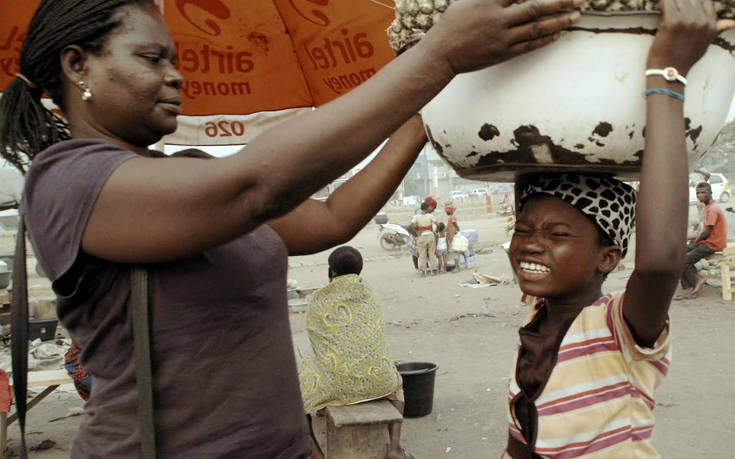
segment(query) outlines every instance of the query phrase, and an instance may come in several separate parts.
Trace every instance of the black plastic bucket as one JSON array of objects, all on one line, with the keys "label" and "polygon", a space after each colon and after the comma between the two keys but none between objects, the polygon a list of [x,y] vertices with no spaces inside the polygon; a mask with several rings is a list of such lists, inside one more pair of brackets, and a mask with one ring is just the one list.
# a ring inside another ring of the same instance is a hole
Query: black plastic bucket
[{"label": "black plastic bucket", "polygon": [[402,377],[405,400],[404,417],[419,417],[427,415],[431,413],[433,406],[434,387],[436,371],[439,368],[436,364],[428,362],[403,362],[395,364]]}]

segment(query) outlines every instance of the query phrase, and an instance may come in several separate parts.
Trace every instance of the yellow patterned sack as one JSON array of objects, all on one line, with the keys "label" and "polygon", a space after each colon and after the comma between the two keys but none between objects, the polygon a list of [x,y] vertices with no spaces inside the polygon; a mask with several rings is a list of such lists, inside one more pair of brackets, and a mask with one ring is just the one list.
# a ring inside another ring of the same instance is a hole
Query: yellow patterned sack
[{"label": "yellow patterned sack", "polygon": [[398,385],[398,377],[394,365],[388,355],[383,325],[384,319],[382,310],[372,289],[364,283],[358,275],[350,274],[334,278],[328,285],[313,294],[306,315],[306,325],[311,347],[299,360],[299,378],[306,413],[312,413],[328,405],[345,405],[384,397],[395,391]]}]

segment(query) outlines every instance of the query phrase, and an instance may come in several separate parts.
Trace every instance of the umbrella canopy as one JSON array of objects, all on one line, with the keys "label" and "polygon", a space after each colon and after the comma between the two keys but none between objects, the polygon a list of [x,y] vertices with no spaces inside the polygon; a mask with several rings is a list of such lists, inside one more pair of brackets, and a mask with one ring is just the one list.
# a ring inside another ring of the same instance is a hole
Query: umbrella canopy
[{"label": "umbrella canopy", "polygon": [[[183,104],[179,131],[165,139],[167,143],[207,145],[226,144],[243,144],[269,126],[304,109],[323,104],[359,85],[394,57],[385,32],[394,17],[393,2],[388,0],[158,0],[178,51],[178,68],[186,80],[182,88]],[[25,31],[39,0],[9,3],[0,19],[0,88],[4,88],[18,72],[18,58]]]}]

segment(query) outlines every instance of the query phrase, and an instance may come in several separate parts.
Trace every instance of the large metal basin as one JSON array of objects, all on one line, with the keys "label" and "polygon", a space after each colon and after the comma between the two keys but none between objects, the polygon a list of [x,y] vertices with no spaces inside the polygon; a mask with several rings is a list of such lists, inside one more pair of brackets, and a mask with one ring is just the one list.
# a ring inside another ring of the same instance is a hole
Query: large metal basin
[{"label": "large metal basin", "polygon": [[[423,118],[429,136],[437,151],[462,177],[487,181],[512,181],[520,173],[543,170],[569,170],[613,173],[622,178],[635,179],[639,173],[644,145],[645,119],[644,76],[646,57],[660,18],[659,13],[643,12],[620,13],[584,13],[579,24],[561,36],[558,42],[544,48],[484,70],[458,76],[423,109]],[[721,35],[687,76],[685,112],[687,141],[690,164],[700,158],[711,145],[725,121],[735,89],[735,31],[731,30]]]}]

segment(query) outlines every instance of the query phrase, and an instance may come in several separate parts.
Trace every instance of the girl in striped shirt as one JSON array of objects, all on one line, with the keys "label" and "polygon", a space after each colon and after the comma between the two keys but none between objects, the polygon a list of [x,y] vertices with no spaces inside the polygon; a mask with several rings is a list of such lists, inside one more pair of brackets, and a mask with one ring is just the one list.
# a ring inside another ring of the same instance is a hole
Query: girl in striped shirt
[{"label": "girl in striped shirt", "polygon": [[[528,322],[520,331],[520,343],[508,395],[509,438],[504,457],[516,458],[638,458],[658,456],[650,441],[653,424],[654,390],[666,374],[669,363],[668,308],[684,265],[688,200],[687,157],[683,111],[685,76],[720,31],[735,26],[733,21],[717,21],[712,1],[662,0],[663,18],[649,52],[646,69],[665,70],[646,73],[647,123],[639,196],[626,184],[606,176],[563,174],[524,176],[516,185],[519,198],[519,213],[508,254],[525,299],[532,307]],[[635,267],[624,292],[602,295],[602,282],[626,254],[637,202]]]}]

